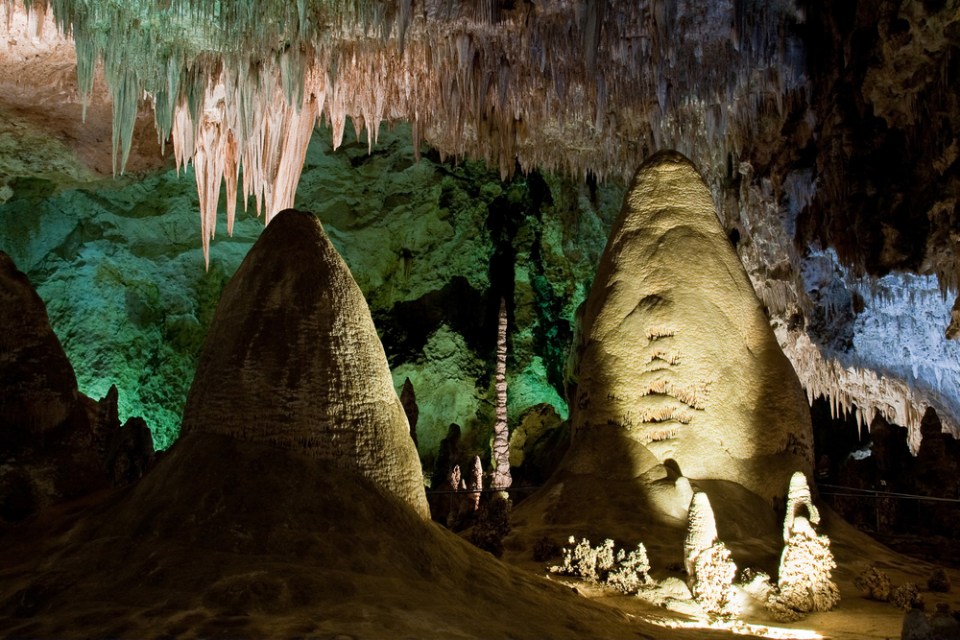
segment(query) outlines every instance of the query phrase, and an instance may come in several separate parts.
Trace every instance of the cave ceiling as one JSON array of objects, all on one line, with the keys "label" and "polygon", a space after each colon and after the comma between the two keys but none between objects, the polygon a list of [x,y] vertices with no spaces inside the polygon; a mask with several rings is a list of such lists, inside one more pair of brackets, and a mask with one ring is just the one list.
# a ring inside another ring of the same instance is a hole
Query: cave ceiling
[{"label": "cave ceiling", "polygon": [[960,351],[946,336],[958,285],[956,213],[960,118],[956,89],[960,74],[960,4],[956,0],[827,2],[782,0],[554,1],[360,0],[356,2],[157,0],[33,0],[0,0],[0,201],[9,198],[16,178],[45,176],[62,187],[93,183],[119,173],[141,175],[173,162],[196,173],[200,215],[198,241],[207,253],[221,209],[231,229],[238,203],[266,217],[292,205],[308,144],[318,122],[337,148],[347,135],[376,146],[382,123],[409,122],[415,151],[427,144],[443,157],[484,160],[505,177],[534,170],[559,173],[578,180],[623,181],[654,151],[673,147],[699,167],[781,343],[811,398],[824,394],[839,411],[854,411],[866,426],[877,413],[909,428],[916,449],[923,410],[933,405],[954,434],[960,421]]}]

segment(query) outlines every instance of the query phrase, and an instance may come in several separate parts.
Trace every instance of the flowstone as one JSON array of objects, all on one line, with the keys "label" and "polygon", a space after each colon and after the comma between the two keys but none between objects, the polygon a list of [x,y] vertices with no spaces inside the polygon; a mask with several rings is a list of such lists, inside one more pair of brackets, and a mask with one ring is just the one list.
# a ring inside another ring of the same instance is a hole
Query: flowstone
[{"label": "flowstone", "polygon": [[225,289],[210,328],[184,414],[182,433],[207,432],[281,446],[358,472],[411,505],[421,516],[428,516],[420,466],[403,408],[394,390],[388,365],[363,295],[317,219],[311,214],[289,210],[279,213],[257,241]]}]

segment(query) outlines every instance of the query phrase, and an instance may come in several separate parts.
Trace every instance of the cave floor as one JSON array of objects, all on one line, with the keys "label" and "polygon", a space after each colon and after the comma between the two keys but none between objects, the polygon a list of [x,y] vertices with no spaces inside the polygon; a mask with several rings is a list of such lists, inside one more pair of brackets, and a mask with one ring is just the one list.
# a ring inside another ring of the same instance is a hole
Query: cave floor
[{"label": "cave floor", "polygon": [[[816,637],[871,639],[899,637],[902,613],[891,605],[863,599],[851,583],[860,570],[872,561],[889,574],[895,585],[909,580],[923,585],[933,566],[893,553],[827,512],[823,529],[832,539],[842,600],[836,611],[810,616],[795,624],[778,624],[755,615],[735,629],[702,628],[690,615],[549,574],[542,563],[533,562],[526,539],[539,533],[520,521],[507,541],[503,563],[433,523],[425,522],[365,481],[296,454],[222,437],[196,434],[181,440],[138,485],[57,507],[22,525],[0,528],[0,637],[81,638],[305,637],[316,638],[645,638],[667,639],[724,638],[751,633],[768,637]],[[958,607],[956,590],[948,594],[924,593],[929,611],[941,600]],[[734,551],[749,564],[750,542],[743,542]],[[950,581],[958,585],[960,572],[949,570]],[[757,556],[768,556],[770,549],[758,544]]]}]

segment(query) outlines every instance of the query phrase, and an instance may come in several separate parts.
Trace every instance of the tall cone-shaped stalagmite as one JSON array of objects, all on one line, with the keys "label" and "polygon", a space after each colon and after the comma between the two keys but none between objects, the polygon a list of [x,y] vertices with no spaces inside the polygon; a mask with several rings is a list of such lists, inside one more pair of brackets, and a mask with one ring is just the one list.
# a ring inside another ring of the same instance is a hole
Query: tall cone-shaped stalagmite
[{"label": "tall cone-shaped stalagmite", "polygon": [[637,171],[604,253],[584,311],[580,364],[573,406],[574,446],[593,437],[619,437],[648,448],[661,463],[673,459],[686,478],[731,480],[768,499],[782,496],[794,471],[810,472],[812,459],[809,407],[796,375],[779,346],[743,268],[717,218],[709,190],[690,160],[675,152],[659,152]]},{"label": "tall cone-shaped stalagmite", "polygon": [[224,291],[209,332],[184,412],[183,433],[212,432],[293,449],[360,473],[414,507],[425,518],[428,514],[420,466],[403,408],[395,392],[386,358],[363,296],[345,264],[313,215],[288,209],[277,215],[264,231]]}]

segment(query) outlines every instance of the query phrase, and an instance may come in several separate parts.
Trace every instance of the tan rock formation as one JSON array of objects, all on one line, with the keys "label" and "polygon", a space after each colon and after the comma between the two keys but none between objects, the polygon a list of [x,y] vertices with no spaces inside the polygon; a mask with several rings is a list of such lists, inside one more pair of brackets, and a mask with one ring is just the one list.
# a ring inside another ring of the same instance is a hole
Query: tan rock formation
[{"label": "tan rock formation", "polygon": [[794,523],[796,518],[800,516],[801,509],[805,509],[807,513],[806,518],[811,525],[817,525],[820,521],[819,511],[813,503],[810,489],[805,475],[801,472],[795,472],[791,477],[788,490],[786,509],[783,527],[784,543],[790,540],[794,533]]},{"label": "tan rock formation", "polygon": [[692,164],[677,152],[660,152],[648,160],[636,174],[610,238],[585,307],[579,371],[572,408],[573,448],[592,438],[615,438],[648,448],[660,463],[673,459],[688,478],[733,481],[770,500],[781,497],[793,471],[812,469],[812,437],[807,402],[793,369],[781,351],[742,266],[717,219],[709,190]]},{"label": "tan rock formation", "polygon": [[420,466],[404,411],[394,390],[386,358],[365,301],[350,272],[313,215],[287,209],[267,227],[225,289],[212,322],[184,412],[183,433],[212,432],[295,450],[358,472],[405,501],[426,518],[428,514]]}]

